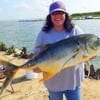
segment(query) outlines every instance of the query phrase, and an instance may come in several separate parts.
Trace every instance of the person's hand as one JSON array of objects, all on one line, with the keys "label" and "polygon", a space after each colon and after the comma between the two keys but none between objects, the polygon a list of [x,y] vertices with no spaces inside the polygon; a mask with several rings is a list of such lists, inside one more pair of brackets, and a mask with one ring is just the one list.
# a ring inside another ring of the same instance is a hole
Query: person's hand
[{"label": "person's hand", "polygon": [[91,60],[97,58],[95,57],[97,56],[93,56],[93,57],[89,59]]},{"label": "person's hand", "polygon": [[38,67],[37,67],[33,69],[34,72],[39,73],[41,72],[41,69]]}]

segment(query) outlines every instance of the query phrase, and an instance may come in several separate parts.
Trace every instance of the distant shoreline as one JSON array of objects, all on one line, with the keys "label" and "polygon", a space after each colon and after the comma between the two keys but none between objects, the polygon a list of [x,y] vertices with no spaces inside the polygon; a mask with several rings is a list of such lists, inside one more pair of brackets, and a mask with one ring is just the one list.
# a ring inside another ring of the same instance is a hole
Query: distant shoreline
[{"label": "distant shoreline", "polygon": [[76,13],[71,15],[71,18],[74,19],[100,19],[100,11],[96,12],[92,12],[80,13]]},{"label": "distant shoreline", "polygon": [[100,19],[100,17],[95,17],[89,18],[79,17],[81,18],[74,17],[76,18],[72,18],[72,20],[82,20],[93,19]]},{"label": "distant shoreline", "polygon": [[[74,20],[79,20],[92,19],[100,19],[100,11],[96,11],[98,12],[91,12],[79,13],[75,13],[70,15],[71,19]],[[24,19],[14,19],[6,20],[8,19],[4,20],[0,20],[0,22],[7,21],[12,21],[25,22],[30,22],[41,21],[45,21],[46,19],[45,18],[31,19],[26,19],[22,18]]]},{"label": "distant shoreline", "polygon": [[[40,21],[45,21],[45,19],[36,19],[34,20],[17,20],[20,22],[34,22],[37,21],[35,22]],[[72,18],[72,20],[86,20],[86,18],[82,18],[81,17],[79,18]],[[87,18],[88,19],[100,19],[100,17],[94,17],[92,18]]]},{"label": "distant shoreline", "polygon": [[17,20],[20,22],[28,22],[39,21],[45,21],[45,19],[38,19],[30,20],[32,19],[28,20]]}]

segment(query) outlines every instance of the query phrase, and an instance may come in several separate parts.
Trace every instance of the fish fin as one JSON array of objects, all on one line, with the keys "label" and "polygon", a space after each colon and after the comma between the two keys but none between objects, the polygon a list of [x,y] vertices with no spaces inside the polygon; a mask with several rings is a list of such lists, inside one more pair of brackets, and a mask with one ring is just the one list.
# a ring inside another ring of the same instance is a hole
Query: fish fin
[{"label": "fish fin", "polygon": [[7,77],[4,82],[0,90],[0,94],[2,94],[6,88],[12,81],[13,78],[18,70],[18,68],[17,68],[13,70],[8,74],[10,75],[7,75]]},{"label": "fish fin", "polygon": [[89,59],[87,55],[83,55],[83,61],[88,61]]},{"label": "fish fin", "polygon": [[39,80],[40,82],[48,80],[54,76],[54,73],[47,72],[43,72],[43,78]]},{"label": "fish fin", "polygon": [[40,48],[41,50],[39,54],[44,51],[48,49],[51,45],[52,44],[47,44],[39,46],[35,47],[37,48]]},{"label": "fish fin", "polygon": [[71,56],[73,57],[71,57],[66,61],[64,62],[66,63],[64,63],[62,68],[64,68],[64,67],[66,64],[67,63],[72,59],[75,58],[78,53],[78,52],[75,54]]}]

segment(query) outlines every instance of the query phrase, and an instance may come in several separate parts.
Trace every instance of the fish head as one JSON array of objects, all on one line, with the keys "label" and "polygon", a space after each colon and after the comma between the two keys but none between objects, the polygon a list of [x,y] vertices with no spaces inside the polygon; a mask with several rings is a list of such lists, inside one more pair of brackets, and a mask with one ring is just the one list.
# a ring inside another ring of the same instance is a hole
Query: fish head
[{"label": "fish head", "polygon": [[93,54],[96,56],[100,56],[100,38],[97,36],[93,34],[89,34],[89,36],[88,34],[85,40],[86,44],[86,48],[88,51],[88,53]]},{"label": "fish head", "polygon": [[81,53],[80,54],[82,55],[83,59],[83,61],[87,61],[92,58],[96,56],[100,56],[100,38],[97,36],[93,34],[83,34],[79,35],[77,39],[77,43],[79,48],[79,50]]},{"label": "fish head", "polygon": [[100,37],[96,37],[96,40],[95,38],[93,45],[95,46],[93,47],[97,49],[97,56],[100,56]]}]

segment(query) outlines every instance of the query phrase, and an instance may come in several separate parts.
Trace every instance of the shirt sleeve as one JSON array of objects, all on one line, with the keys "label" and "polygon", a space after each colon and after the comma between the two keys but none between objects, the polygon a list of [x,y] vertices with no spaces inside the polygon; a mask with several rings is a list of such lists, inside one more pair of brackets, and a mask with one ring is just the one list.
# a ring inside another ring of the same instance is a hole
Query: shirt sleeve
[{"label": "shirt sleeve", "polygon": [[35,40],[35,45],[33,49],[33,53],[36,54],[40,53],[41,50],[43,45],[43,32],[41,30],[39,34],[37,37],[36,42]]}]

